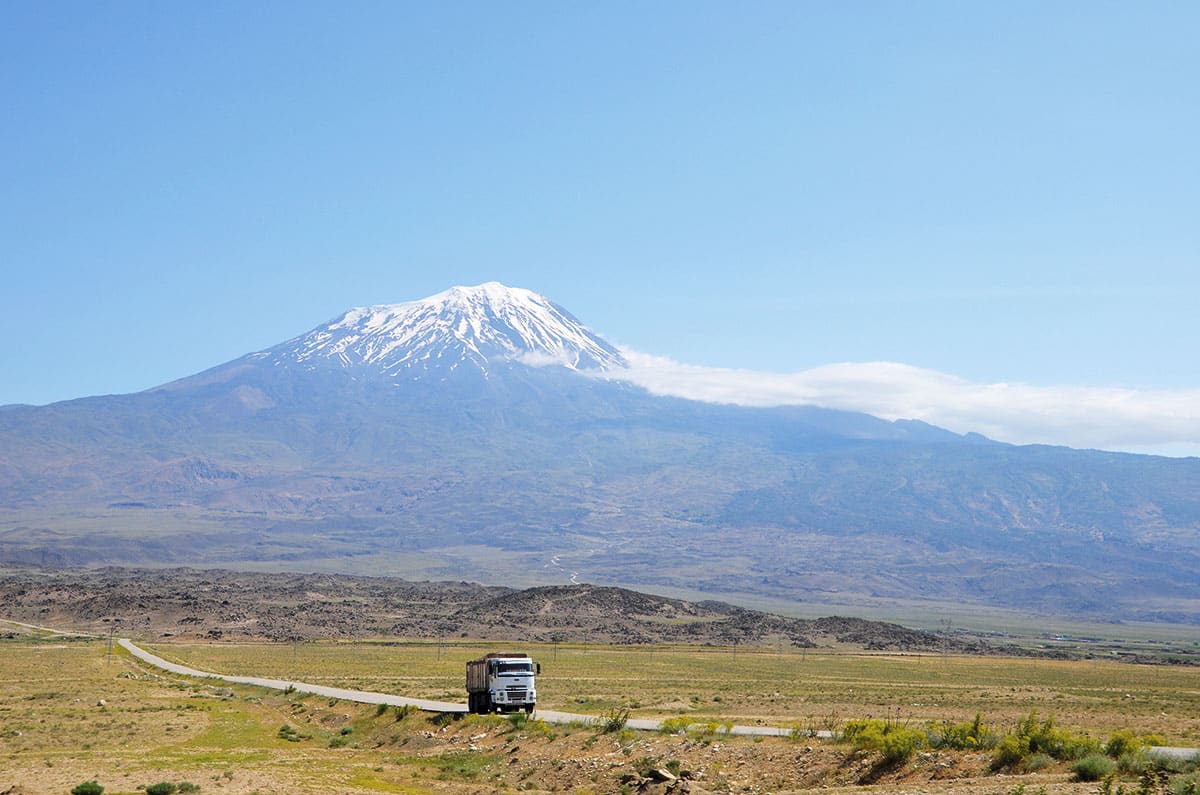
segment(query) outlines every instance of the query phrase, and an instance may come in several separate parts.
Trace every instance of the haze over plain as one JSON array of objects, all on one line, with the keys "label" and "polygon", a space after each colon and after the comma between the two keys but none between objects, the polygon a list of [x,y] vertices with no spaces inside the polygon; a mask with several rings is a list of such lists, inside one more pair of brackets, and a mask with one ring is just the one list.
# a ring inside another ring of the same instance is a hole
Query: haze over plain
[{"label": "haze over plain", "polygon": [[1,119],[0,248],[4,269],[0,403],[34,403],[146,389],[289,338],[355,306],[413,300],[455,285],[497,280],[547,294],[615,343],[639,353],[646,386],[731,402],[808,402],[930,422],[1006,440],[1183,454],[1200,452],[1200,389],[1196,373],[1200,183],[1197,9],[1189,5],[1008,4],[1003,7],[759,4],[749,9],[709,3],[417,7],[308,4],[171,8],[137,3],[97,7],[9,7],[0,11],[5,113]]}]

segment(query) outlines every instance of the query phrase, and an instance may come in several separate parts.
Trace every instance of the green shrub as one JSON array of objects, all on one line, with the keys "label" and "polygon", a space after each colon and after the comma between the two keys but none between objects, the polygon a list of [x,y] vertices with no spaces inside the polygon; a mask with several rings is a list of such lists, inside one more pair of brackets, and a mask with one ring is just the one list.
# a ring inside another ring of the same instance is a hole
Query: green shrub
[{"label": "green shrub", "polygon": [[1165,795],[1170,789],[1170,774],[1162,770],[1146,770],[1139,778],[1139,786],[1136,792],[1140,795],[1157,795],[1161,794]]},{"label": "green shrub", "polygon": [[1187,758],[1180,758],[1173,756],[1156,756],[1147,759],[1147,767],[1155,770],[1174,774],[1191,773],[1200,768],[1200,755],[1194,755]]},{"label": "green shrub", "polygon": [[1052,717],[1043,722],[1038,721],[1036,712],[1032,712],[1020,721],[1013,731],[997,743],[992,765],[996,769],[1014,767],[1030,755],[1041,753],[1060,760],[1077,760],[1090,755],[1100,753],[1100,744],[1095,739],[1081,735],[1075,735],[1055,727]]},{"label": "green shrub", "polygon": [[164,781],[147,786],[145,790],[146,795],[173,795],[177,790],[177,786],[173,783]]},{"label": "green shrub", "polygon": [[970,750],[993,747],[996,742],[995,736],[983,723],[981,714],[977,713],[972,722],[953,724],[947,721],[939,725],[931,724],[927,731],[928,740],[930,747],[940,749]]},{"label": "green shrub", "polygon": [[676,734],[685,733],[688,729],[692,722],[690,719],[684,716],[662,719],[660,726],[660,732],[666,734]]},{"label": "green shrub", "polygon": [[308,735],[303,735],[297,732],[295,728],[287,724],[283,724],[277,732],[277,738],[293,742],[299,742],[310,737]]},{"label": "green shrub", "polygon": [[1143,751],[1123,753],[1116,759],[1117,768],[1121,773],[1129,775],[1141,775],[1147,768],[1151,766],[1147,757]]},{"label": "green shrub", "polygon": [[883,746],[881,750],[885,760],[891,762],[899,762],[908,760],[918,749],[924,746],[925,740],[924,734],[916,730],[904,728],[899,728],[894,731],[885,733]]},{"label": "green shrub", "polygon": [[1200,777],[1194,775],[1188,777],[1175,779],[1170,784],[1170,789],[1171,795],[1200,795]]},{"label": "green shrub", "polygon": [[850,720],[843,730],[843,739],[852,744],[857,752],[880,752],[885,762],[894,763],[906,761],[917,750],[925,745],[926,737],[923,732],[908,728],[895,723],[872,719]]},{"label": "green shrub", "polygon": [[1022,763],[1022,768],[1025,772],[1030,773],[1043,769],[1051,765],[1054,761],[1052,757],[1043,753],[1036,753],[1025,758]]},{"label": "green shrub", "polygon": [[1116,759],[1128,754],[1133,754],[1141,750],[1143,744],[1141,740],[1130,731],[1125,730],[1114,733],[1104,748],[1104,753],[1110,757]]},{"label": "green shrub", "polygon": [[595,725],[598,730],[603,734],[616,733],[624,729],[630,716],[630,710],[623,708],[615,708],[604,713],[597,721]]},{"label": "green shrub", "polygon": [[1030,754],[1027,740],[1015,734],[1010,734],[1003,737],[996,746],[993,756],[992,766],[997,769],[1008,768],[1013,768],[1022,762]]},{"label": "green shrub", "polygon": [[70,790],[71,795],[102,795],[104,788],[101,784],[100,786],[95,780],[82,782]]},{"label": "green shrub", "polygon": [[657,770],[663,767],[658,757],[644,756],[632,762],[631,767],[640,777],[645,778],[649,777],[653,771]]},{"label": "green shrub", "polygon": [[1071,767],[1077,781],[1086,782],[1100,781],[1114,771],[1115,764],[1110,758],[1098,753],[1092,753],[1077,760]]},{"label": "green shrub", "polygon": [[1094,738],[1083,735],[1074,735],[1064,732],[1066,740],[1062,747],[1062,754],[1059,758],[1066,760],[1077,760],[1093,754],[1102,754],[1102,748],[1100,742]]},{"label": "green shrub", "polygon": [[178,785],[178,792],[184,795],[197,792],[200,790],[200,786],[188,781],[181,781]]}]

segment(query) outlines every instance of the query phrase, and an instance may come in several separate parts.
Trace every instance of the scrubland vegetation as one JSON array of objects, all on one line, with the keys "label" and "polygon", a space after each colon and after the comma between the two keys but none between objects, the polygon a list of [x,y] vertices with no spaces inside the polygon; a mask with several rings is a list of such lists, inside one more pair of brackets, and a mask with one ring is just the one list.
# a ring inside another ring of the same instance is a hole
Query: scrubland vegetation
[{"label": "scrubland vegetation", "polygon": [[[595,725],[552,726],[522,715],[453,717],[165,676],[93,641],[37,643],[19,639],[0,642],[0,789],[23,793],[252,792],[481,792],[503,790],[606,792],[663,791],[686,783],[693,792],[779,792],[862,787],[1007,795],[1054,793],[1196,795],[1195,765],[1148,754],[1153,745],[1200,746],[1200,693],[1194,669],[1041,660],[783,652],[778,649],[527,647],[543,664],[539,706],[595,716]],[[490,647],[485,644],[364,643],[156,645],[155,653],[196,667],[460,701],[463,662]],[[790,736],[771,738],[730,737],[732,725],[790,726]],[[625,725],[631,717],[666,719],[661,733],[634,732]]]},{"label": "scrubland vegetation", "polygon": [[[1021,658],[850,653],[707,647],[619,647],[527,644],[519,647],[535,656],[544,668],[539,681],[539,706],[598,716],[614,708],[629,708],[631,718],[687,716],[692,722],[766,723],[812,730],[830,729],[852,719],[874,718],[907,725],[970,721],[978,714],[995,730],[1015,726],[1033,712],[1053,720],[1056,727],[1101,738],[1120,731],[1158,735],[1167,745],[1200,745],[1200,679],[1195,668]],[[463,700],[464,660],[512,645],[383,641],[350,643],[156,645],[148,648],[168,659],[202,669],[272,677],[445,700]]]}]

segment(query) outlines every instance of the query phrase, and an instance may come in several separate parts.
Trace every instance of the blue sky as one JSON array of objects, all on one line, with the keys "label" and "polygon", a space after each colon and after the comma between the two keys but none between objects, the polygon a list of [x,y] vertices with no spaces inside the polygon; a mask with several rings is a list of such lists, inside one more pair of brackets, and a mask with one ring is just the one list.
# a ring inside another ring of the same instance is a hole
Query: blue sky
[{"label": "blue sky", "polygon": [[[0,254],[5,278],[0,297],[0,403],[33,403],[148,388],[290,338],[356,305],[398,302],[493,279],[546,294],[615,342],[688,366],[792,375],[840,363],[893,362],[981,387],[1013,383],[1030,389],[1021,410],[1086,389],[1144,404],[1164,425],[1153,439],[1096,443],[1130,449],[1200,444],[1200,145],[1200,7],[1194,3],[1013,2],[688,3],[7,3],[0,10]],[[1075,438],[1007,433],[1012,440],[1090,444]],[[1176,439],[1165,414],[1185,417]]]}]

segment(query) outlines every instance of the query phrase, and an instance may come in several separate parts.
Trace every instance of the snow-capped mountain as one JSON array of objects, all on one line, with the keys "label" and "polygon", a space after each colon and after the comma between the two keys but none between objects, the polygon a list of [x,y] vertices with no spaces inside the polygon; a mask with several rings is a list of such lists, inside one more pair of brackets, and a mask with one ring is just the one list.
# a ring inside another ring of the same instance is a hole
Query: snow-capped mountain
[{"label": "snow-capped mountain", "polygon": [[260,358],[273,357],[276,363],[293,363],[313,367],[330,363],[347,368],[363,366],[394,375],[432,370],[454,370],[469,363],[487,374],[490,366],[500,362],[518,362],[535,366],[556,365],[573,370],[607,370],[627,366],[620,352],[551,300],[531,291],[490,282],[472,287],[457,286],[427,298],[405,303],[354,308],[327,324],[260,354]]},{"label": "snow-capped mountain", "polygon": [[0,410],[0,561],[53,565],[132,562],[282,566],[401,572],[424,577],[555,582],[573,577],[789,599],[934,600],[1103,617],[1200,622],[1200,461],[991,443],[925,425],[809,406],[750,408],[657,396],[629,381],[621,353],[547,298],[491,283],[449,290],[421,301],[357,309],[294,339],[148,391]]}]

